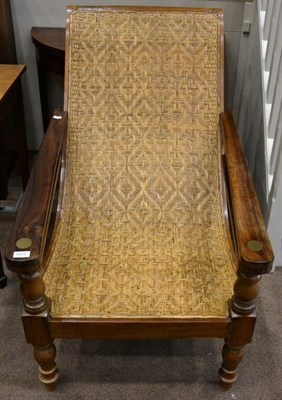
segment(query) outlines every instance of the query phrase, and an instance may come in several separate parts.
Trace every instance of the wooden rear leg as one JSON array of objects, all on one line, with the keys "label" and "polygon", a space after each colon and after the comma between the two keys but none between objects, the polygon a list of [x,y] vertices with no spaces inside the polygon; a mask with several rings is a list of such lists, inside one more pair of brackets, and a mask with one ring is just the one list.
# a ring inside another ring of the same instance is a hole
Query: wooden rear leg
[{"label": "wooden rear leg", "polygon": [[40,382],[44,384],[47,389],[51,391],[55,389],[58,381],[59,376],[59,372],[57,368],[55,360],[56,356],[56,349],[52,340],[51,343],[45,346],[39,347],[34,346],[34,359],[38,362],[39,366],[39,371],[38,375]]}]

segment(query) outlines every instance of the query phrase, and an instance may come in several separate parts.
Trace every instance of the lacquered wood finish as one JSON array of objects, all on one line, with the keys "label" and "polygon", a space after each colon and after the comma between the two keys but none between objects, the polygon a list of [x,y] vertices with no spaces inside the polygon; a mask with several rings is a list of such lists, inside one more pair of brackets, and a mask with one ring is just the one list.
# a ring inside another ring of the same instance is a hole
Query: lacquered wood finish
[{"label": "lacquered wood finish", "polygon": [[[221,384],[224,389],[229,389],[237,379],[237,368],[243,357],[243,347],[251,341],[256,320],[255,309],[261,275],[270,271],[273,259],[272,249],[267,234],[259,204],[241,145],[237,130],[231,112],[227,111],[221,115],[221,125],[223,137],[223,162],[226,168],[226,181],[230,207],[230,224],[232,228],[234,243],[237,251],[238,261],[238,277],[234,285],[234,294],[230,304],[232,321],[231,328],[222,352],[223,362],[219,374]],[[252,250],[248,245],[255,240],[257,247]]]},{"label": "lacquered wood finish", "polygon": [[[221,115],[221,120],[224,137],[224,145],[227,168],[229,188],[231,198],[230,198],[239,254],[240,269],[248,273],[255,274],[267,273],[271,270],[273,259],[273,253],[266,230],[262,214],[245,158],[232,114],[230,112],[226,112]],[[260,251],[252,251],[248,246],[249,241],[256,241],[262,244],[262,248]]]},{"label": "lacquered wood finish", "polygon": [[[54,193],[54,186],[56,182],[57,172],[59,167],[60,153],[66,127],[67,119],[66,113],[57,111],[55,116],[61,119],[52,118],[30,178],[24,198],[17,216],[14,228],[12,231],[9,243],[6,252],[6,257],[10,268],[15,270],[22,269],[23,265],[31,266],[39,263],[43,254],[48,225],[50,214],[50,209]],[[31,238],[32,244],[30,248],[31,254],[29,258],[19,261],[13,258],[13,254],[16,249],[16,241],[21,238]]]},{"label": "lacquered wood finish", "polygon": [[[44,270],[41,263],[43,256],[53,198],[60,165],[61,149],[67,122],[67,116],[65,112],[56,111],[51,121],[29,181],[16,221],[6,253],[6,258],[9,268],[17,273],[21,284],[21,290],[23,298],[24,311],[22,319],[27,341],[34,346],[34,357],[39,365],[38,377],[48,390],[55,389],[59,374],[55,364],[56,351],[49,329],[48,318],[50,307],[50,302],[45,295],[45,284],[43,278]],[[19,237],[31,239],[31,258],[18,260],[13,258],[13,253],[17,248],[16,243]]]},{"label": "lacquered wood finish", "polygon": [[43,118],[44,132],[47,129],[49,121],[48,92],[47,86],[48,84],[48,71],[54,72],[62,76],[64,75],[65,55],[65,28],[32,27],[31,32],[31,37],[36,49],[37,64],[40,93],[42,114]]},{"label": "lacquered wood finish", "polygon": [[191,319],[166,319],[162,318],[154,319],[98,319],[68,319],[50,318],[49,323],[52,338],[70,338],[93,339],[152,339],[209,338],[223,338],[227,336],[230,328],[230,319],[219,318]]},{"label": "lacquered wood finish", "polygon": [[0,67],[0,105],[5,99],[5,97],[9,95],[10,91],[12,91],[17,81],[23,73],[25,71],[26,67],[25,65],[9,65],[5,64],[5,65],[1,64]]},{"label": "lacquered wood finish", "polygon": [[59,56],[64,57],[65,51],[65,28],[61,28],[39,27],[33,27],[31,30],[31,35],[33,43],[40,49],[44,49],[49,52],[55,54]]}]

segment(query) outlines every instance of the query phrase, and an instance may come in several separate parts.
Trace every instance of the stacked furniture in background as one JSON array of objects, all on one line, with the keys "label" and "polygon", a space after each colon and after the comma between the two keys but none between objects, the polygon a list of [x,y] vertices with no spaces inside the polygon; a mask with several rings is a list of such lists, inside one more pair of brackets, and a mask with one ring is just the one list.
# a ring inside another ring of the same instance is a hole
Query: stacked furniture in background
[{"label": "stacked furniture in background", "polygon": [[[15,65],[17,61],[14,35],[11,11],[10,0],[0,0],[0,96],[0,200],[5,200],[8,195],[8,180],[9,176],[15,167],[17,160],[22,181],[22,186],[25,190],[29,176],[29,169],[24,116],[22,94],[20,78],[25,68],[24,66]],[[6,286],[7,279],[3,271],[2,261],[0,261],[0,288]]]}]

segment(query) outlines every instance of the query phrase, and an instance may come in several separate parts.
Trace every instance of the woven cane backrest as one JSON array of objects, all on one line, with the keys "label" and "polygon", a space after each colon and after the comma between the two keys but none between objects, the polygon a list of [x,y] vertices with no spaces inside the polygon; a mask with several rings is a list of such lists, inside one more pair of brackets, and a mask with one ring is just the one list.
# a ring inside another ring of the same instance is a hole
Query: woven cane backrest
[{"label": "woven cane backrest", "polygon": [[[47,291],[53,299],[54,315],[107,316],[225,316],[234,278],[233,262],[230,257],[228,240],[224,223],[221,193],[220,158],[218,128],[219,113],[222,107],[222,20],[219,13],[214,11],[166,11],[162,10],[94,9],[81,8],[70,14],[66,105],[69,115],[69,123],[66,156],[67,165],[61,221],[56,246],[46,275]],[[63,281],[59,299],[54,293],[61,275],[58,265],[63,267]]]}]

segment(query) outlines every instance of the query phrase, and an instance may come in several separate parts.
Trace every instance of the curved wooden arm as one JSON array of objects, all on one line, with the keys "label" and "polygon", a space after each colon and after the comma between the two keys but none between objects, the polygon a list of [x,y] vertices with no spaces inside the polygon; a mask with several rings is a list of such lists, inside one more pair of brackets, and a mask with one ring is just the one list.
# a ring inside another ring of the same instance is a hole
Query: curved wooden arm
[{"label": "curved wooden arm", "polygon": [[[54,192],[57,174],[60,162],[61,149],[67,122],[67,112],[56,111],[53,116],[48,128],[39,152],[36,162],[34,166],[12,231],[10,237],[6,251],[7,266],[12,270],[16,272],[25,265],[31,268],[40,262],[44,248],[50,214],[50,210]],[[24,250],[30,251],[30,256],[25,258],[14,258],[14,252],[22,250],[15,245],[20,238],[27,238],[31,240],[31,245]]]},{"label": "curved wooden arm", "polygon": [[227,178],[230,195],[230,200],[234,221],[235,230],[239,256],[239,269],[244,273],[255,275],[269,272],[272,266],[273,256],[271,245],[269,241],[260,207],[242,148],[233,117],[231,112],[227,112],[221,114],[221,126],[223,133],[225,153],[228,177]]}]

